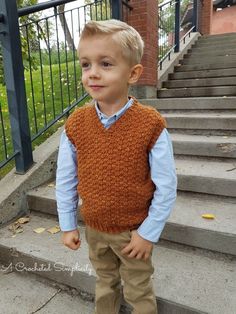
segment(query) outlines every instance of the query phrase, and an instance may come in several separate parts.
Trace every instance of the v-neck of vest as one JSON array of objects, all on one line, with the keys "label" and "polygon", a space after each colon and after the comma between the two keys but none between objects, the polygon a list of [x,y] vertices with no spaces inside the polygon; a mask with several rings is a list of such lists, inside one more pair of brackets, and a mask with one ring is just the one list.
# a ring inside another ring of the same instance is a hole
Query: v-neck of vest
[{"label": "v-neck of vest", "polygon": [[114,131],[112,130],[118,128],[122,121],[127,119],[138,104],[137,100],[134,98],[133,97],[133,102],[132,104],[119,119],[114,122],[109,128],[105,128],[105,127],[100,120],[97,113],[95,106],[95,103],[93,106],[93,114],[96,115],[96,124],[98,125],[99,129],[103,131],[105,133],[109,133]]}]

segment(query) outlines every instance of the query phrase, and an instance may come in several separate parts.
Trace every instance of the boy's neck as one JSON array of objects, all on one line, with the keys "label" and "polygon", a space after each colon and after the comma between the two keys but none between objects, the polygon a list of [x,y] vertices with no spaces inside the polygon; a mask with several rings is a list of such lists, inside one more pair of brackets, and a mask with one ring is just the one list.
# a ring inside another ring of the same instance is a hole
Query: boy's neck
[{"label": "boy's neck", "polygon": [[104,114],[109,117],[113,115],[117,112],[123,107],[124,107],[129,100],[127,96],[127,99],[125,99],[116,103],[110,104],[101,102],[97,103],[99,110]]}]

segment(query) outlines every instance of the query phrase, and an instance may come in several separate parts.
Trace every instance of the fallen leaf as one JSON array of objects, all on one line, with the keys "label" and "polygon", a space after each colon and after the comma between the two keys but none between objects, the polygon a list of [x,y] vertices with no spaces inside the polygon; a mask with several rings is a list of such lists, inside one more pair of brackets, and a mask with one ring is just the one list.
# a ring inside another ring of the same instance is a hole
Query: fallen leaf
[{"label": "fallen leaf", "polygon": [[8,229],[9,230],[13,232],[13,234],[19,233],[23,232],[23,227],[17,222],[15,222],[9,226]]},{"label": "fallen leaf", "polygon": [[60,227],[57,225],[48,229],[47,230],[49,233],[54,234],[60,232]]},{"label": "fallen leaf", "polygon": [[203,213],[202,218],[209,219],[215,219],[215,215],[211,214],[204,214]]},{"label": "fallen leaf", "polygon": [[27,215],[26,217],[22,217],[17,220],[17,223],[22,224],[26,223],[30,221],[30,219]]},{"label": "fallen leaf", "polygon": [[22,233],[24,230],[21,226],[19,229],[18,227],[15,231],[16,235],[18,233]]},{"label": "fallen leaf", "polygon": [[44,232],[45,230],[45,228],[40,227],[33,230],[33,231],[39,234],[40,233]]},{"label": "fallen leaf", "polygon": [[55,187],[55,184],[54,183],[50,183],[49,185],[48,183],[48,187]]}]

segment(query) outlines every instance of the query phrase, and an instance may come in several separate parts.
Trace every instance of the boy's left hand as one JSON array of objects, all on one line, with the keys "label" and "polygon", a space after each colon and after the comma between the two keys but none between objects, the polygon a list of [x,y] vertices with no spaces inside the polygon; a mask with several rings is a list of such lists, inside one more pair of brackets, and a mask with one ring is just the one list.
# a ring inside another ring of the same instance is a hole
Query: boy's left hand
[{"label": "boy's left hand", "polygon": [[130,233],[132,233],[131,240],[129,244],[121,251],[122,254],[129,255],[127,256],[131,258],[142,259],[147,260],[149,257],[151,253],[153,247],[153,243],[141,237],[136,230],[134,230]]}]

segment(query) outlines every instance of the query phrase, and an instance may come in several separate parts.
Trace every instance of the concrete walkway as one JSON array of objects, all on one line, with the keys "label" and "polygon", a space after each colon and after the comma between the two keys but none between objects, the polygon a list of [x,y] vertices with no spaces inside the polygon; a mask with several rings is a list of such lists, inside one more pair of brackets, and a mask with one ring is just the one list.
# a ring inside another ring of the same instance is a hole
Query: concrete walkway
[{"label": "concrete walkway", "polygon": [[42,314],[64,314],[69,312],[71,314],[89,314],[93,313],[93,303],[82,299],[81,297],[75,289],[56,283],[34,274],[23,273],[20,271],[11,272],[11,264],[4,266],[0,264],[0,281],[1,285],[0,292],[0,314],[31,314],[35,313]]}]

